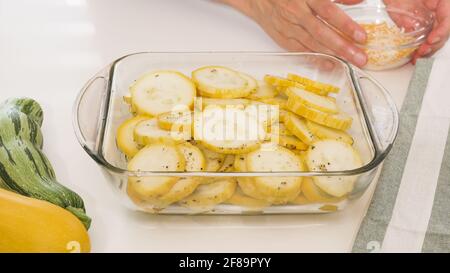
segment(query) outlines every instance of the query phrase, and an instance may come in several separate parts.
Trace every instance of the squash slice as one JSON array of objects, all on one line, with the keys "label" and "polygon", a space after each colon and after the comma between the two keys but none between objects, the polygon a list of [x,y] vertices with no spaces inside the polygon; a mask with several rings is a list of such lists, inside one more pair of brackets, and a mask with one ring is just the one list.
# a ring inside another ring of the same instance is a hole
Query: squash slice
[{"label": "squash slice", "polygon": [[134,130],[134,137],[137,143],[144,145],[153,143],[158,142],[168,143],[172,144],[181,143],[189,139],[187,135],[183,132],[175,131],[168,131],[161,129],[158,125],[157,118],[154,118],[142,121],[137,124]]},{"label": "squash slice", "polygon": [[325,126],[344,131],[350,128],[352,124],[352,118],[348,115],[344,113],[334,114],[329,114],[307,106],[303,104],[289,98],[287,104],[287,108],[291,111],[307,119],[315,122]]},{"label": "squash slice", "polygon": [[326,97],[315,94],[311,92],[305,91],[304,89],[295,87],[291,87],[286,89],[286,93],[289,98],[293,100],[315,109],[328,113],[334,114],[339,112],[339,109],[336,103]]},{"label": "squash slice", "polygon": [[192,81],[184,75],[175,71],[157,71],[144,75],[131,85],[129,89],[132,97],[131,98],[132,104],[139,113],[154,116],[174,110],[177,107],[184,106],[189,108],[192,107],[196,93],[196,88]]},{"label": "squash slice", "polygon": [[[246,157],[246,164],[248,171],[255,172],[281,172],[286,171],[295,172],[299,172],[303,170],[303,163],[301,162],[299,157],[284,147],[277,146],[270,149],[262,149],[249,153]],[[285,204],[297,197],[301,190],[302,177],[257,177],[254,179],[255,187],[267,198],[266,200],[275,204]]]},{"label": "squash slice", "polygon": [[[162,172],[167,171],[183,171],[185,167],[185,160],[182,153],[180,152],[176,146],[162,143],[155,143],[147,146],[140,150],[128,163],[128,170],[133,171],[158,171]],[[170,190],[179,178],[171,176],[130,176],[128,180],[127,190],[130,195],[138,197],[143,200],[148,200],[152,201],[154,198],[158,198],[169,192]]]},{"label": "squash slice", "polygon": [[150,118],[146,116],[138,115],[140,116],[133,117],[123,122],[119,127],[117,131],[117,146],[123,153],[129,157],[133,157],[140,149],[140,145],[135,141],[134,136],[134,130],[137,124],[144,120],[148,120]]},{"label": "squash slice", "polygon": [[236,182],[232,179],[227,178],[208,184],[203,184],[197,187],[193,194],[184,199],[180,201],[181,205],[188,207],[195,210],[205,210],[212,209],[216,205],[224,202],[231,198],[235,191],[236,187]]},{"label": "squash slice", "polygon": [[[350,145],[341,141],[331,140],[321,140],[313,143],[306,153],[306,163],[310,171],[321,171],[325,172],[334,171],[343,171],[356,169],[362,166],[363,164],[358,152]],[[341,197],[349,193],[353,190],[354,184],[356,182],[357,176],[314,176],[314,181],[317,186],[326,193],[336,197]]]},{"label": "squash slice", "polygon": [[207,66],[198,69],[192,72],[192,79],[195,83],[201,95],[206,97],[217,98],[242,98],[248,96],[253,91],[252,87],[253,83],[249,83],[248,77],[244,77],[238,72],[228,68],[220,66]]}]

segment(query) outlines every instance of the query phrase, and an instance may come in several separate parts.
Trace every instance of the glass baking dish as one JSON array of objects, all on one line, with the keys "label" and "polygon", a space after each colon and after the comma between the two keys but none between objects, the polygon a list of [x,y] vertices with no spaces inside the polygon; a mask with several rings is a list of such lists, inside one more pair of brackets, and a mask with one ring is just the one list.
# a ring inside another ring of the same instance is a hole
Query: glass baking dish
[{"label": "glass baking dish", "polygon": [[[348,203],[360,197],[373,181],[378,169],[390,150],[396,137],[398,128],[398,112],[390,95],[379,83],[362,71],[343,60],[332,56],[313,53],[204,52],[142,52],[128,55],[116,60],[88,81],[79,94],[74,104],[73,118],[75,132],[79,142],[86,152],[101,166],[111,185],[125,205],[132,209],[151,213],[168,214],[279,214],[319,213],[331,212],[343,209]],[[206,65],[218,65],[230,67],[260,79],[266,74],[276,74],[297,73],[318,81],[332,83],[342,90],[335,96],[340,107],[353,118],[353,124],[349,131],[355,140],[353,145],[360,153],[364,165],[358,169],[338,171],[298,172],[157,172],[147,171],[133,172],[127,170],[127,159],[118,148],[116,144],[116,132],[119,125],[126,119],[131,117],[129,107],[123,100],[131,83],[144,73],[157,70],[176,70],[188,75],[195,69]],[[259,207],[234,205],[223,203],[207,209],[193,210],[175,203],[163,209],[155,208],[151,203],[132,201],[127,194],[127,185],[129,177],[149,177],[151,176],[172,176],[180,178],[192,177],[213,179],[226,177],[238,180],[244,177],[275,177],[354,176],[356,181],[352,191],[343,198],[332,200],[309,201]]]}]

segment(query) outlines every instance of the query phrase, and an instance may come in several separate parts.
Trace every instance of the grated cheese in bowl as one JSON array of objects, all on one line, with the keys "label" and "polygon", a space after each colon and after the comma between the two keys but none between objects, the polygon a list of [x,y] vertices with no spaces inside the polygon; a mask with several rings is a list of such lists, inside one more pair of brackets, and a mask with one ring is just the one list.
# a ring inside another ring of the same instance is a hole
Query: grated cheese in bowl
[{"label": "grated cheese in bowl", "polygon": [[395,25],[390,25],[386,22],[380,23],[363,23],[359,24],[367,31],[367,41],[365,45],[363,45],[365,51],[368,56],[368,62],[365,68],[372,70],[383,70],[398,67],[407,63],[410,61],[414,52],[418,47],[418,45],[408,46],[414,43],[415,39],[407,34],[403,28],[400,28]]}]

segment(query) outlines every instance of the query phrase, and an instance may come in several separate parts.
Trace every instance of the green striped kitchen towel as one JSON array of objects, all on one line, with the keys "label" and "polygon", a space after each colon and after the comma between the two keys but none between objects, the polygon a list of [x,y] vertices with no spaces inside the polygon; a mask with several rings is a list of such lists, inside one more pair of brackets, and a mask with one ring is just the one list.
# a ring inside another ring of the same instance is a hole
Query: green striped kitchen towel
[{"label": "green striped kitchen towel", "polygon": [[419,60],[400,113],[400,124],[399,133],[395,144],[391,152],[385,161],[371,204],[358,232],[353,248],[353,252],[450,252],[450,130],[450,58],[434,59],[427,59]]}]

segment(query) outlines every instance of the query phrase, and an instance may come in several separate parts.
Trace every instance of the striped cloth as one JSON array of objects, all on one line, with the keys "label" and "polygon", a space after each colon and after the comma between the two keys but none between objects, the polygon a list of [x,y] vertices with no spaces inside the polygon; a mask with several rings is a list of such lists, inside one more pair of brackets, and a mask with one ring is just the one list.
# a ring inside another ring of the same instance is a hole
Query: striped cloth
[{"label": "striped cloth", "polygon": [[407,94],[400,112],[400,125],[398,137],[390,154],[386,159],[371,204],[358,232],[353,248],[353,252],[450,252],[450,98],[450,59],[443,58],[434,60],[429,59],[419,60]]}]

